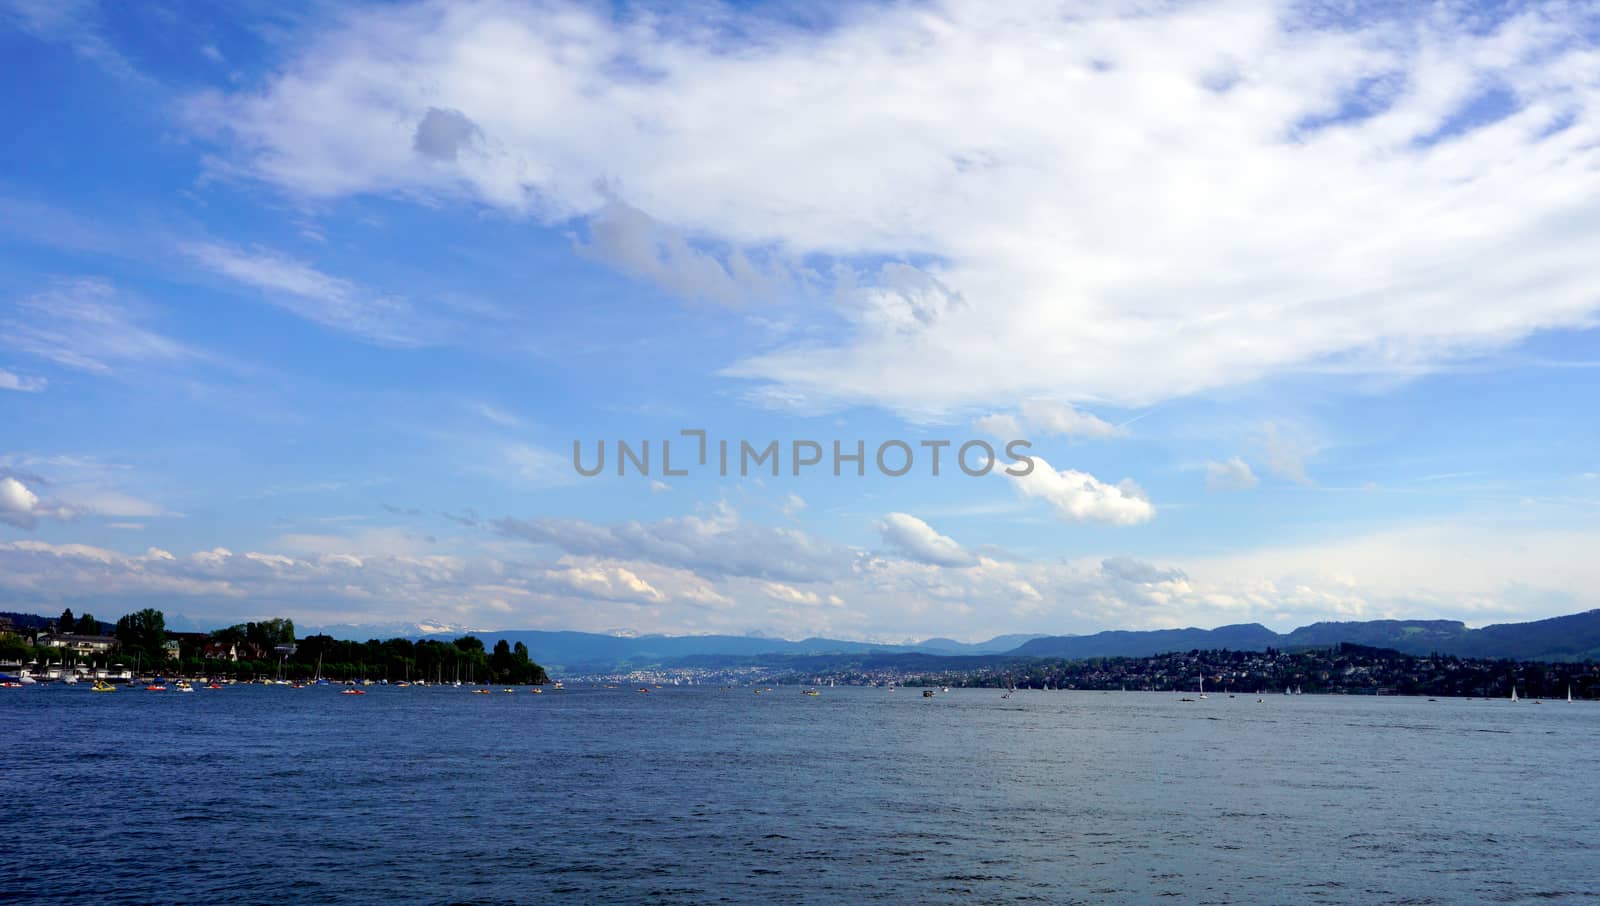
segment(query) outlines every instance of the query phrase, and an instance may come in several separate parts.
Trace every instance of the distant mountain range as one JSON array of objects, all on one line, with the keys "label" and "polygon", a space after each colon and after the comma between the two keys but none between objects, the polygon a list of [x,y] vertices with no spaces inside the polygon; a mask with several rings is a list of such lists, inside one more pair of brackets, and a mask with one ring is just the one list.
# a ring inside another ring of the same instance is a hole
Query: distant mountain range
[{"label": "distant mountain range", "polygon": [[[691,658],[715,662],[717,658],[746,659],[751,657],[881,653],[892,654],[986,655],[1006,653],[1036,636],[1028,635],[1008,635],[978,643],[963,643],[947,639],[931,639],[925,642],[897,645],[812,637],[798,641],[767,637],[718,635],[678,636],[658,635],[624,636],[568,631],[507,630],[477,633],[489,644],[500,639],[526,644],[533,659],[550,669],[571,672],[602,672],[622,667],[668,664]],[[457,636],[449,634],[429,634],[428,638],[450,639]]]},{"label": "distant mountain range", "polygon": [[1422,655],[1435,653],[1461,656],[1556,661],[1600,659],[1600,609],[1526,623],[1495,624],[1472,630],[1459,621],[1432,620],[1428,621],[1381,620],[1353,622],[1319,622],[1281,635],[1259,624],[1235,624],[1210,630],[1188,629],[1141,632],[1114,631],[1082,636],[1045,636],[1027,641],[1009,653],[1018,657],[1078,658],[1124,656],[1139,657],[1193,649],[1262,650],[1269,647],[1283,649],[1324,647],[1346,642]]},{"label": "distant mountain range", "polygon": [[763,657],[785,658],[813,655],[902,655],[1080,659],[1098,657],[1140,657],[1196,649],[1248,650],[1321,648],[1345,642],[1421,655],[1436,653],[1472,657],[1557,661],[1600,659],[1600,610],[1525,623],[1498,624],[1472,630],[1457,620],[1321,622],[1280,634],[1259,624],[1238,624],[1209,629],[1111,631],[1079,636],[1005,635],[974,644],[939,638],[900,645],[818,638],[799,641],[743,636],[615,636],[581,632],[499,631],[480,633],[487,641],[501,638],[526,644],[534,659],[552,668],[570,672],[603,671],[632,666],[687,664],[706,666]]},{"label": "distant mountain range", "polygon": [[[1600,660],[1600,609],[1532,622],[1497,624],[1472,630],[1457,620],[1386,620],[1314,623],[1282,634],[1255,623],[1217,627],[1145,631],[1108,631],[1087,635],[1004,635],[972,644],[939,637],[904,645],[821,638],[796,641],[758,636],[705,635],[687,636],[615,634],[535,630],[479,630],[432,621],[375,625],[299,626],[300,637],[322,632],[338,638],[360,640],[394,637],[452,639],[471,632],[491,645],[499,639],[526,644],[533,659],[555,672],[605,672],[621,668],[692,663],[697,666],[750,661],[753,657],[789,658],[822,655],[869,655],[951,658],[1045,658],[1144,657],[1179,651],[1228,649],[1249,651],[1316,648],[1351,643],[1421,655],[1436,653],[1470,657],[1555,661]],[[44,624],[48,618],[10,614],[18,628]]]}]

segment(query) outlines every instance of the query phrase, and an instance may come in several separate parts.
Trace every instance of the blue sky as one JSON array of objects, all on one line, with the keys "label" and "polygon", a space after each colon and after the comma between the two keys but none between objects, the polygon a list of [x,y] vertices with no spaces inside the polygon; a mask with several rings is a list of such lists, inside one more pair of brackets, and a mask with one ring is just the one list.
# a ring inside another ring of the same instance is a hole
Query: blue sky
[{"label": "blue sky", "polygon": [[[1596,332],[1600,181],[1600,57],[1593,14],[1557,7],[1443,4],[1406,17],[1313,18],[1293,5],[1197,2],[1134,15],[1133,7],[853,6],[801,24],[783,9],[481,3],[332,6],[40,3],[0,3],[0,111],[12,125],[0,166],[0,608],[51,613],[65,606],[107,617],[147,604],[209,624],[284,614],[306,624],[436,622],[478,627],[912,637],[1406,617],[1515,621],[1600,606]],[[1040,466],[1028,479],[876,475],[577,477],[571,443],[672,438],[688,427],[751,442],[1029,439]]]}]

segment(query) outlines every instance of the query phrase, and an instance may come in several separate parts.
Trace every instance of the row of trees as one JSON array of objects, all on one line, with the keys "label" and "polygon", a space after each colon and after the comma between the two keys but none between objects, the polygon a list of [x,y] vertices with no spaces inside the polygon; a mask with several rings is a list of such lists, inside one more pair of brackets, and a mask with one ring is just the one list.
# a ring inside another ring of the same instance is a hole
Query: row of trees
[{"label": "row of trees", "polygon": [[448,642],[429,640],[415,642],[401,638],[360,642],[334,639],[324,634],[300,640],[296,654],[285,669],[290,678],[312,678],[319,669],[323,677],[337,679],[425,680],[431,682],[489,682],[505,684],[534,684],[548,682],[544,668],[531,660],[527,648],[520,641],[513,647],[501,639],[489,653],[480,639],[469,635]]},{"label": "row of trees", "polygon": [[[120,645],[114,661],[143,669],[172,670],[191,675],[231,676],[243,679],[267,676],[306,680],[322,677],[335,680],[367,679],[485,682],[500,684],[536,684],[548,682],[546,671],[532,660],[525,644],[499,640],[490,652],[479,638],[468,635],[449,642],[430,640],[416,642],[402,638],[354,642],[319,634],[296,642],[294,623],[286,618],[236,624],[201,637],[185,636],[178,660],[172,660],[162,611],[146,609],[120,617],[113,632]],[[66,658],[61,649],[35,648],[15,634],[0,635],[0,658],[25,662]],[[99,635],[99,623],[90,615],[74,618],[69,608],[56,623],[56,631]],[[237,654],[238,659],[205,656],[222,650],[211,643],[219,643]],[[295,654],[285,660],[278,657],[276,648],[296,644]]]},{"label": "row of trees", "polygon": [[92,615],[87,613],[75,618],[71,608],[66,608],[56,622],[56,632],[64,634],[75,634],[93,636],[101,635],[101,623]]}]

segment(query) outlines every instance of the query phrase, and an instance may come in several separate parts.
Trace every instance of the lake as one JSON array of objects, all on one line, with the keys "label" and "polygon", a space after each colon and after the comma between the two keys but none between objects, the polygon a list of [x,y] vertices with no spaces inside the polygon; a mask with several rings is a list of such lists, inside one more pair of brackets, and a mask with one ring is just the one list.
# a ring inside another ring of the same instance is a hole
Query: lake
[{"label": "lake", "polygon": [[341,696],[339,687],[237,687],[186,694],[55,686],[0,690],[5,828],[0,899],[24,902],[574,902],[1259,903],[1595,901],[1600,898],[1600,857],[1593,844],[1600,807],[1600,704],[1267,695],[1180,702],[1171,694],[965,690],[923,698],[916,689],[830,688],[811,698],[788,686],[757,696],[749,688],[581,689],[472,696],[467,689],[370,687],[368,696]]}]

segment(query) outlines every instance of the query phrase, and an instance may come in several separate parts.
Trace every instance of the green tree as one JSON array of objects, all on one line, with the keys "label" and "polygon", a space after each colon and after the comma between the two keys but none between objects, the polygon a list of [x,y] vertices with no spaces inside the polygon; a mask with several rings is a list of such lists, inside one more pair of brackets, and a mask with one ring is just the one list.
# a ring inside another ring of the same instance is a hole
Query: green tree
[{"label": "green tree", "polygon": [[490,661],[490,667],[494,678],[501,681],[512,681],[514,663],[510,647],[505,639],[499,639],[495,645]]},{"label": "green tree", "polygon": [[57,622],[57,633],[73,633],[76,628],[76,620],[70,607],[63,611]]},{"label": "green tree", "polygon": [[136,656],[141,663],[156,664],[166,659],[164,614],[160,611],[149,608],[123,616],[117,623],[115,634],[121,644],[124,654]]},{"label": "green tree", "polygon": [[100,635],[99,621],[90,614],[86,613],[78,618],[75,630],[77,634],[86,635]]}]

